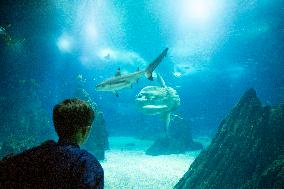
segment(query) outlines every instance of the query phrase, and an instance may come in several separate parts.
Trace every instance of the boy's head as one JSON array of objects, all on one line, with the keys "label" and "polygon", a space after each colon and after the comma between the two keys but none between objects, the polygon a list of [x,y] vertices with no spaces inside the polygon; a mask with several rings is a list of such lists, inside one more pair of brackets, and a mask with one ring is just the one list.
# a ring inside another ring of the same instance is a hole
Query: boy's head
[{"label": "boy's head", "polygon": [[90,105],[83,101],[78,99],[68,99],[56,105],[55,106],[53,110],[53,120],[55,129],[59,137],[59,138],[66,139],[73,139],[73,138],[78,136],[78,134],[85,139],[91,126],[94,120],[95,116],[94,112]]}]

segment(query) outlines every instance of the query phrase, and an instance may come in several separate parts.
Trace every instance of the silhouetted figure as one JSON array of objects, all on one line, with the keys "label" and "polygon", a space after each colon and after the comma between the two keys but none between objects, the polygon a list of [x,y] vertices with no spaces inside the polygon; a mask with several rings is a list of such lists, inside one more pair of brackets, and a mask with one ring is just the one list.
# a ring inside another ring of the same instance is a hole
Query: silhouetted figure
[{"label": "silhouetted figure", "polygon": [[98,161],[93,155],[79,147],[87,139],[92,124],[95,117],[93,109],[86,102],[76,99],[68,99],[54,107],[53,114],[53,120],[55,129],[59,137],[59,141],[57,143],[53,141],[48,141],[37,147],[33,148],[13,157],[9,157],[1,161],[0,166],[0,188],[85,188],[96,188],[100,189],[104,187],[104,174],[103,169]]}]

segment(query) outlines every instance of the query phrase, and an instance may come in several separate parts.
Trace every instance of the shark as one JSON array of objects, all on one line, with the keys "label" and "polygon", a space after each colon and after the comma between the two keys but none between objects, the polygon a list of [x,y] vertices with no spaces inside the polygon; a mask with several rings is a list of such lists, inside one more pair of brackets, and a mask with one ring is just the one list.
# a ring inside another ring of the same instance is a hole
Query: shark
[{"label": "shark", "polygon": [[135,101],[135,103],[138,109],[143,113],[147,115],[160,115],[160,116],[165,122],[165,128],[164,126],[165,134],[167,135],[170,123],[171,117],[171,112],[172,112],[177,109],[180,105],[180,98],[176,90],[171,87],[168,87],[162,77],[158,74],[157,75],[158,81],[160,85],[161,86],[147,86],[142,89],[136,96]]},{"label": "shark", "polygon": [[141,70],[137,69],[137,71],[132,73],[121,75],[120,68],[118,68],[114,77],[105,80],[97,85],[96,84],[95,90],[98,91],[109,91],[114,93],[117,97],[119,96],[117,91],[118,91],[125,88],[132,87],[132,84],[138,82],[138,79],[144,76],[148,79],[152,81],[153,81],[153,77],[152,74],[155,69],[166,56],[169,48],[165,48],[154,61],[151,62],[146,68],[147,69]]}]

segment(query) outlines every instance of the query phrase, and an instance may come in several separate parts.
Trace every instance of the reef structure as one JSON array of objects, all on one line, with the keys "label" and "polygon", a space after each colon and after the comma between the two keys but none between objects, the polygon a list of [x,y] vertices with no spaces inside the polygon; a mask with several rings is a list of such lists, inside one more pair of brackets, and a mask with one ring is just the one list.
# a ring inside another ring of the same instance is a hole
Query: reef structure
[{"label": "reef structure", "polygon": [[186,189],[190,188],[207,189],[221,189],[225,188],[236,189],[249,189],[254,188],[263,189],[267,188],[274,189],[284,188],[284,105],[282,104],[276,107],[263,106],[257,97],[254,89],[248,89],[226,118],[221,122],[216,135],[209,147],[200,154],[191,165],[187,172],[176,185],[174,189]]}]

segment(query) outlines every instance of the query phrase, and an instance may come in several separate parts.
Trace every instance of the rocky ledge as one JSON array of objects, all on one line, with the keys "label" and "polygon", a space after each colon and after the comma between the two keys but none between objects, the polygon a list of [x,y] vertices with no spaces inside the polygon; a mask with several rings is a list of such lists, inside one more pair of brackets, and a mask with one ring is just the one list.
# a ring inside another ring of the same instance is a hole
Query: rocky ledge
[{"label": "rocky ledge", "polygon": [[175,116],[170,126],[168,136],[166,137],[159,137],[154,143],[146,152],[147,155],[163,155],[176,154],[183,153],[187,151],[190,151],[199,150],[203,148],[202,144],[198,142],[193,141],[191,131],[189,126],[187,122],[182,118]]}]

